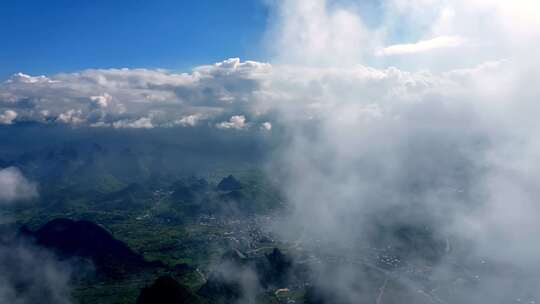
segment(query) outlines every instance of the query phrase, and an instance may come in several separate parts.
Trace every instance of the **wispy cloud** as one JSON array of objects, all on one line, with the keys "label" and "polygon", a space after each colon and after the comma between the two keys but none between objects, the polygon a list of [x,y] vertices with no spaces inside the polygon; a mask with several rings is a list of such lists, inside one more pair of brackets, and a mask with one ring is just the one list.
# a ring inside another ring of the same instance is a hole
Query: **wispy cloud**
[{"label": "wispy cloud", "polygon": [[467,41],[463,38],[458,36],[440,36],[432,39],[424,40],[419,41],[415,43],[401,44],[397,44],[388,46],[381,49],[376,52],[376,55],[381,56],[401,55],[408,54],[421,53],[430,51],[438,49],[451,48],[461,46]]}]

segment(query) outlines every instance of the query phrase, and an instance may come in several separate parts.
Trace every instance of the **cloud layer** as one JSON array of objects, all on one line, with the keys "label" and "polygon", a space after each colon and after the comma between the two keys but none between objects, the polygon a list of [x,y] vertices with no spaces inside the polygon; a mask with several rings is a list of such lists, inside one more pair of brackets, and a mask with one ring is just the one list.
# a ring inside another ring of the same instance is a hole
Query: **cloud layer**
[{"label": "cloud layer", "polygon": [[[420,72],[409,72],[394,68],[377,69],[363,65],[355,65],[347,67],[320,67],[277,65],[248,61],[243,63],[237,59],[230,59],[223,62],[195,68],[191,74],[177,74],[156,70],[90,70],[77,73],[56,75],[49,78],[16,75],[0,85],[1,106],[4,114],[0,114],[1,123],[10,124],[28,121],[51,124],[67,124],[77,126],[121,128],[146,128],[180,126],[192,127],[201,125],[240,130],[259,125],[269,130],[270,119],[278,120],[291,119],[300,121],[309,120],[328,113],[328,109],[338,100],[343,103],[353,102],[367,114],[379,115],[383,108],[405,102],[413,102],[427,95],[452,95],[456,97],[479,83],[473,78],[486,70],[508,73],[501,62],[492,62],[475,66],[469,69],[457,69],[442,73]],[[100,95],[93,95],[96,91],[105,92]],[[274,118],[276,112],[283,115]]]},{"label": "cloud layer", "polygon": [[45,123],[59,123],[77,125],[88,125],[96,127],[131,128],[142,128],[163,127],[176,125],[191,126],[216,118],[229,120],[236,115],[235,111],[250,111],[254,113],[255,97],[261,84],[260,78],[270,70],[270,65],[251,61],[243,62],[233,58],[213,65],[196,67],[190,74],[176,74],[161,70],[130,69],[89,70],[68,74],[60,74],[49,77],[43,76],[31,76],[20,73],[13,76],[0,85],[0,108],[4,110],[0,117],[0,123],[9,124],[14,122],[33,121]]}]

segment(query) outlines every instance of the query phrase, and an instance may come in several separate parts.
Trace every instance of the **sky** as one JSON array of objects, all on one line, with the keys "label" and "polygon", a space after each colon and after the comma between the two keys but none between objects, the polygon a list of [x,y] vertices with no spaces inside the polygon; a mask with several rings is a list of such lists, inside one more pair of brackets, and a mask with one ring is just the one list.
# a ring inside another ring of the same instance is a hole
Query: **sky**
[{"label": "sky", "polygon": [[260,47],[260,36],[264,33],[268,12],[267,7],[257,0],[216,1],[209,0],[193,1],[177,1],[173,0],[153,1],[148,0],[110,1],[103,0],[85,1],[54,0],[50,1],[23,0],[19,1],[1,1],[0,9],[0,79],[21,71],[38,75],[72,71],[90,68],[109,68],[136,67],[178,69],[190,68],[196,65],[219,61],[231,57],[248,57],[254,60],[261,59],[264,55]]},{"label": "sky", "polygon": [[[446,70],[459,67],[465,68],[478,64],[477,48],[480,43],[477,34],[485,34],[486,22],[495,10],[502,9],[497,1],[474,0],[479,3],[495,3],[494,7],[482,4],[478,13],[486,18],[472,24],[473,31],[453,22],[452,17],[459,14],[472,21],[462,10],[462,3],[453,8],[452,1],[420,0],[346,0],[314,1],[308,5],[301,1],[292,1],[260,0],[239,0],[232,2],[207,0],[197,1],[100,0],[89,2],[61,0],[40,1],[26,0],[22,1],[3,1],[0,5],[0,80],[19,72],[34,75],[51,75],[88,69],[129,68],[165,69],[175,71],[188,71],[194,67],[237,57],[246,60],[280,63],[335,64],[322,59],[317,50],[333,52],[348,63],[359,63],[381,68],[395,66],[411,70]],[[482,51],[484,61],[501,59],[504,50],[485,47]],[[458,46],[468,51],[456,61],[448,60]],[[430,56],[403,56],[428,52]],[[286,15],[292,12],[296,13],[297,20]],[[328,15],[322,16],[322,7],[328,10]],[[283,48],[292,48],[285,57]],[[471,37],[462,36],[465,29]],[[302,22],[311,23],[307,28]]]}]

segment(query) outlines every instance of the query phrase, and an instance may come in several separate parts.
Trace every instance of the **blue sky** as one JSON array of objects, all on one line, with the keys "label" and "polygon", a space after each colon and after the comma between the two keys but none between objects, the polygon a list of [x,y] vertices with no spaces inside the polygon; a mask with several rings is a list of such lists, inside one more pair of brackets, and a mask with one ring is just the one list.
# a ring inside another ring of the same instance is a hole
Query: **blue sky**
[{"label": "blue sky", "polygon": [[104,0],[82,1],[58,0],[50,1],[32,0],[2,1],[0,5],[0,79],[20,71],[31,74],[48,74],[73,71],[89,68],[132,67],[186,69],[196,65],[214,62],[230,57],[240,57],[244,59],[265,60],[261,45],[267,21],[267,8],[258,0],[217,1],[205,0],[190,1],[166,0],[155,1],[145,0],[116,1]]}]

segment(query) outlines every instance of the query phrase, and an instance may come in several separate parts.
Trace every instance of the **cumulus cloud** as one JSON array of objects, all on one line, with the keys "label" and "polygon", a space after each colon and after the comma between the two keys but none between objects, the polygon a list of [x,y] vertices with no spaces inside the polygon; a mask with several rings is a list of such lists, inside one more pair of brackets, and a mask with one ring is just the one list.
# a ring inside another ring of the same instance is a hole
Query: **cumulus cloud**
[{"label": "cumulus cloud", "polygon": [[270,131],[272,128],[272,124],[269,122],[263,122],[261,125],[261,129],[268,131]]},{"label": "cumulus cloud", "polygon": [[[191,73],[178,74],[163,70],[127,69],[90,70],[46,76],[31,76],[19,73],[0,84],[0,110],[17,112],[19,120],[47,123],[54,121],[60,123],[99,126],[126,126],[130,122],[141,121],[133,126],[149,126],[147,118],[152,115],[153,126],[169,126],[173,125],[190,126],[196,121],[207,120],[214,124],[213,120],[225,112],[256,111],[258,95],[272,67],[268,64],[251,61],[242,62],[237,57],[214,64],[195,67]],[[5,112],[1,118],[4,123],[13,121],[10,112]],[[192,115],[192,118],[181,119]],[[104,92],[99,95],[94,92]]]},{"label": "cumulus cloud", "polygon": [[84,118],[81,117],[83,111],[79,110],[71,109],[59,114],[56,120],[58,122],[68,124],[78,124],[83,122]]},{"label": "cumulus cloud", "polygon": [[0,169],[0,203],[12,203],[19,200],[24,200],[33,198],[37,196],[37,185],[27,180],[20,171],[20,170],[14,167],[7,167],[9,168]]},{"label": "cumulus cloud", "polygon": [[124,128],[145,129],[150,129],[154,127],[151,118],[145,117],[143,117],[136,120],[131,121],[127,120],[123,120],[119,121],[113,123],[113,127],[116,128]]},{"label": "cumulus cloud", "polygon": [[241,115],[234,115],[227,121],[221,122],[217,124],[216,123],[216,127],[220,129],[236,129],[238,130],[243,129],[247,127],[246,120],[245,116]]},{"label": "cumulus cloud", "polygon": [[48,83],[55,82],[43,75],[39,76],[31,76],[20,72],[15,74],[6,81],[8,83],[25,83],[29,84],[38,83]]},{"label": "cumulus cloud", "polygon": [[[245,117],[249,116],[254,125],[268,122],[268,116],[277,109],[289,108],[282,118],[288,117],[302,120],[322,114],[329,105],[326,100],[331,96],[338,96],[344,100],[355,100],[359,94],[372,99],[385,99],[389,103],[397,102],[397,98],[410,100],[430,91],[455,89],[460,79],[456,78],[457,73],[433,74],[428,72],[412,73],[394,68],[377,69],[362,65],[355,65],[347,67],[320,67],[272,65],[250,61],[243,62],[235,58],[212,65],[196,67],[191,74],[175,74],[158,70],[92,70],[53,76],[54,81],[24,82],[9,80],[0,86],[0,96],[11,96],[0,103],[17,110],[17,119],[23,121],[52,122],[100,127],[142,127],[195,126],[204,122],[224,128],[249,128],[251,124],[246,124]],[[223,122],[218,120],[228,114],[235,119]],[[100,95],[93,95],[94,91],[108,91]]]},{"label": "cumulus cloud", "polygon": [[175,122],[175,124],[183,126],[187,126],[192,127],[196,126],[199,122],[199,121],[203,119],[202,115],[198,114],[191,114],[193,115],[188,115],[184,116]]},{"label": "cumulus cloud", "polygon": [[397,55],[410,54],[420,53],[443,48],[450,48],[459,46],[463,45],[465,40],[463,38],[456,36],[441,36],[430,39],[419,41],[415,43],[403,44],[399,44],[388,46],[380,50],[375,53],[379,56]]},{"label": "cumulus cloud", "polygon": [[0,124],[6,124],[8,125],[13,123],[17,116],[17,114],[15,111],[11,110],[5,110],[3,114],[0,114]]},{"label": "cumulus cloud", "polygon": [[90,101],[91,99],[94,103],[95,101],[96,106],[100,108],[106,108],[112,99],[112,96],[107,93],[102,94],[104,95],[90,96]]}]

